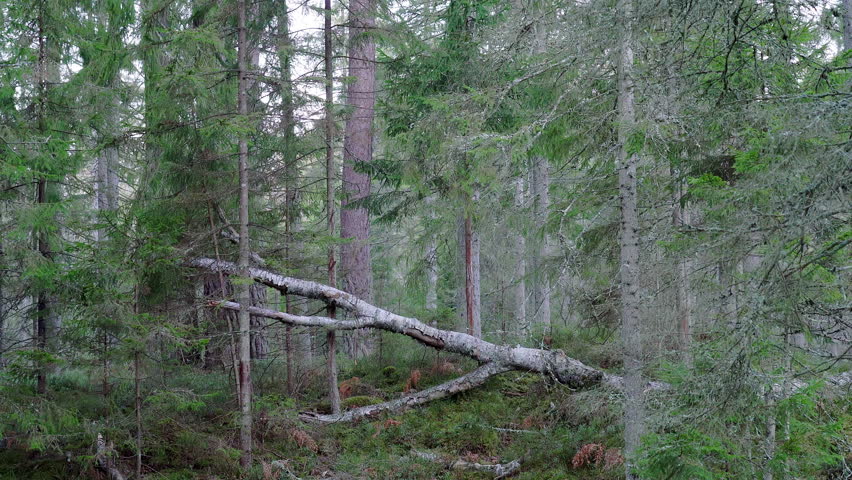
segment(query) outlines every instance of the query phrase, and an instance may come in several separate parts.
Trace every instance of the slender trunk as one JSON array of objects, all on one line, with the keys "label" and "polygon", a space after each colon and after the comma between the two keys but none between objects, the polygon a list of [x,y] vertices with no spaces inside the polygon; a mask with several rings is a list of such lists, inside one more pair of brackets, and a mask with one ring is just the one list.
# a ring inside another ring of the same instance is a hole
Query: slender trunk
[{"label": "slender trunk", "polygon": [[[325,122],[326,164],[326,193],[327,231],[329,238],[333,238],[335,233],[334,172],[334,152],[333,148],[334,122],[332,110],[333,102],[333,70],[332,59],[331,0],[324,0],[324,62],[325,84]],[[327,371],[330,406],[333,414],[339,414],[341,409],[337,378],[336,351],[336,332],[329,330],[327,334],[327,346],[328,350]],[[327,272],[329,285],[336,288],[335,259],[335,252],[333,244],[328,250]],[[329,304],[327,310],[328,318],[335,318],[336,311],[334,306]]]},{"label": "slender trunk", "polygon": [[[852,0],[843,0],[843,48],[847,51],[852,50]],[[852,59],[849,60],[850,64],[852,65]]]},{"label": "slender trunk", "polygon": [[[39,5],[38,26],[38,60],[37,71],[38,99],[37,112],[38,130],[42,135],[46,135],[47,75],[47,57],[44,18],[44,6],[42,1]],[[37,308],[34,329],[34,341],[36,349],[44,352],[47,347],[47,333],[46,326],[49,298],[48,293],[41,289],[37,293]],[[36,247],[40,255],[50,262],[51,257],[46,230],[42,228],[35,232],[37,238]],[[47,202],[47,180],[43,177],[43,172],[39,172],[39,177],[37,181],[37,202],[41,207]],[[38,368],[37,375],[37,392],[41,395],[46,394],[47,386],[47,372],[46,365],[41,364]]]},{"label": "slender trunk", "polygon": [[541,237],[536,239],[534,251],[535,275],[535,322],[541,325],[549,326],[551,322],[550,294],[551,286],[545,267],[545,259],[550,255],[551,243],[550,237],[546,232],[547,219],[550,205],[549,196],[550,177],[549,172],[549,163],[545,157],[534,157],[533,163],[534,214],[536,229],[536,235]]},{"label": "slender trunk", "polygon": [[[240,387],[240,443],[242,451],[241,464],[245,469],[251,468],[252,460],[252,421],[251,402],[252,394],[251,371],[251,318],[248,307],[251,303],[251,284],[245,281],[240,281],[237,287],[238,297],[244,306],[239,310],[240,351],[239,356],[240,367],[239,371]],[[240,135],[238,144],[239,194],[239,226],[240,230],[238,266],[240,270],[241,280],[247,278],[250,265],[249,222],[248,145],[245,133]],[[247,66],[248,45],[246,39],[246,0],[238,0],[238,114],[244,118],[248,115],[247,92],[248,77]]]},{"label": "slender trunk", "polygon": [[[142,451],[143,441],[142,418],[142,397],[141,393],[142,377],[141,371],[142,365],[142,357],[141,350],[137,347],[134,353],[134,375],[135,397],[136,446],[136,463],[135,465],[136,479],[142,479]],[[139,286],[137,282],[134,292],[134,314],[138,316],[139,312]]]},{"label": "slender trunk", "polygon": [[426,310],[433,312],[437,310],[437,285],[438,279],[437,246],[437,237],[434,224],[437,217],[434,206],[435,198],[433,195],[426,198],[429,219],[428,228],[428,242],[426,250],[426,291],[425,306]]},{"label": "slender trunk", "polygon": [[636,478],[634,471],[637,451],[644,428],[643,387],[642,371],[643,363],[642,349],[639,289],[639,222],[637,202],[637,171],[638,155],[630,150],[629,139],[635,124],[633,65],[633,35],[634,11],[633,0],[620,0],[618,8],[621,26],[620,51],[618,66],[618,138],[619,146],[618,171],[621,214],[620,235],[620,274],[622,310],[622,338],[623,344],[625,397],[624,428],[626,468],[626,478],[630,480]]},{"label": "slender trunk", "polygon": [[[282,13],[279,18],[279,34],[278,55],[281,69],[282,113],[282,127],[284,138],[285,180],[285,259],[288,265],[292,267],[294,243],[293,234],[297,229],[296,224],[298,220],[297,205],[297,182],[298,172],[294,147],[295,133],[294,108],[291,62],[292,49],[289,31],[289,19],[288,6],[286,0],[280,6]],[[286,383],[288,395],[293,395],[295,390],[294,381],[294,355],[292,338],[293,334],[292,327],[288,325],[285,329]],[[292,300],[289,295],[284,295],[285,309],[286,313],[293,313]]]},{"label": "slender trunk", "polygon": [[[516,281],[514,291],[513,325],[509,328],[514,331],[527,331],[526,308],[526,241],[523,228],[516,228],[514,235],[514,243],[513,248],[516,259],[515,272]],[[524,209],[526,201],[525,196],[524,176],[519,175],[515,182],[515,209],[519,219],[522,219],[524,215]]]},{"label": "slender trunk", "polygon": [[[677,260],[676,271],[677,280],[676,291],[676,309],[678,322],[679,346],[683,352],[688,352],[690,348],[691,337],[692,303],[689,274],[690,266],[690,261],[682,257]],[[685,194],[683,183],[678,179],[674,179],[678,183],[673,200],[673,224],[676,229],[681,228],[689,224],[690,220],[687,206],[681,202]]]},{"label": "slender trunk", "polygon": [[[341,261],[344,290],[366,299],[372,299],[372,275],[369,239],[370,226],[367,208],[352,205],[368,196],[370,192],[370,176],[356,171],[356,164],[372,162],[373,148],[373,127],[375,96],[375,43],[372,34],[375,24],[376,0],[349,0],[349,44],[348,48],[349,68],[348,76],[355,80],[348,86],[347,103],[351,108],[351,113],[346,122],[344,139],[343,188],[343,198],[341,207],[341,238],[352,239],[341,247]],[[346,338],[347,353],[355,360],[372,354],[375,348],[375,339],[372,332],[364,330],[354,332]]]},{"label": "slender trunk", "polygon": [[480,247],[479,236],[474,230],[471,214],[467,214],[464,221],[465,279],[465,297],[467,328],[467,333],[477,338],[482,338],[481,318],[480,273]]}]

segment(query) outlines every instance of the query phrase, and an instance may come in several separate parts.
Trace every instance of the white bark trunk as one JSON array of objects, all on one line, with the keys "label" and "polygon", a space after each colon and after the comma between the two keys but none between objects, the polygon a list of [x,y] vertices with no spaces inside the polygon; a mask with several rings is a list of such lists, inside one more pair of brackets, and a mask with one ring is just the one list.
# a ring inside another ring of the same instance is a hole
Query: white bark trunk
[{"label": "white bark trunk", "polygon": [[[289,294],[320,300],[330,305],[350,312],[355,319],[346,320],[317,316],[299,316],[249,306],[250,314],[267,316],[295,326],[313,326],[336,330],[347,330],[368,328],[379,329],[406,335],[428,346],[467,356],[484,363],[493,362],[511,369],[538,372],[551,375],[561,382],[576,388],[601,384],[617,388],[622,388],[623,378],[590,367],[575,359],[566,356],[563,352],[515,346],[496,345],[464,333],[437,329],[412,318],[401,316],[372,305],[350,294],[322,284],[284,276],[259,268],[249,268],[249,274],[256,281]],[[188,262],[189,266],[228,273],[237,272],[237,266],[230,262],[220,262],[207,258],[198,258]],[[667,388],[665,384],[653,382],[641,387],[656,390]],[[239,305],[233,302],[212,302],[225,308],[238,309]]]}]

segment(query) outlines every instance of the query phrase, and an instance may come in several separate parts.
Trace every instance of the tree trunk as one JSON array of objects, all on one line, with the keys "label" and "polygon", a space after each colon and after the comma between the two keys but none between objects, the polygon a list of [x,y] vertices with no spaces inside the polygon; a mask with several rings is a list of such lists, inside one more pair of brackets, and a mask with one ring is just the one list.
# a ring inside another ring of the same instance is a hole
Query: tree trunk
[{"label": "tree trunk", "polygon": [[549,171],[549,163],[545,157],[534,157],[533,165],[534,213],[537,239],[534,245],[535,283],[534,289],[535,295],[535,307],[534,316],[536,323],[546,326],[550,326],[551,320],[550,293],[551,288],[549,278],[546,272],[545,260],[551,253],[551,238],[546,232],[546,227],[550,204],[549,197],[550,176]]},{"label": "tree trunk", "polygon": [[[45,34],[44,6],[40,3],[37,23],[38,31],[38,54],[37,77],[38,96],[37,114],[38,130],[41,135],[47,136],[46,115],[48,81],[47,77],[48,65],[48,55]],[[41,288],[37,294],[37,301],[36,316],[34,320],[34,347],[43,352],[47,350],[47,318],[49,314],[49,294]],[[34,232],[36,239],[36,248],[39,254],[49,263],[52,257],[49,246],[46,229],[42,228]],[[36,187],[37,202],[41,208],[48,202],[47,195],[47,182],[43,172],[39,172]],[[47,366],[42,364],[37,367],[37,392],[41,395],[46,394],[47,386]]]},{"label": "tree trunk", "polygon": [[[691,266],[689,260],[681,257],[677,260],[676,271],[676,309],[679,338],[679,346],[682,351],[688,353],[690,348],[691,339],[692,307],[692,302],[689,273]],[[689,212],[686,205],[682,203],[685,196],[685,187],[679,178],[674,178],[678,185],[675,191],[673,206],[673,224],[676,229],[681,229],[690,223]]]},{"label": "tree trunk", "polygon": [[482,338],[481,313],[480,267],[480,245],[478,233],[474,229],[471,214],[468,214],[465,218],[464,224],[465,274],[465,297],[467,328],[467,333],[477,338]]},{"label": "tree trunk", "polygon": [[[327,233],[329,238],[333,238],[335,233],[335,200],[334,185],[335,173],[333,142],[334,138],[333,97],[333,82],[331,4],[331,0],[324,0],[324,63],[325,85],[325,119],[326,191]],[[326,339],[328,356],[327,363],[327,377],[329,393],[329,402],[333,414],[339,414],[341,409],[339,391],[337,383],[338,375],[336,361],[336,333],[332,330],[328,330]],[[329,285],[336,288],[335,255],[334,245],[330,245],[328,251],[327,271]],[[330,318],[335,318],[336,310],[334,305],[328,304],[327,313]]]},{"label": "tree trunk", "polygon": [[622,339],[623,343],[625,398],[624,425],[626,479],[630,480],[636,478],[634,471],[636,455],[644,429],[644,417],[643,398],[644,383],[642,379],[643,356],[642,351],[639,287],[639,222],[637,200],[637,153],[631,150],[630,140],[635,124],[633,64],[633,35],[634,11],[633,0],[619,0],[618,11],[621,35],[618,68],[618,140],[619,144],[618,171],[621,214],[620,233],[620,280],[622,311]]},{"label": "tree trunk", "polygon": [[[365,299],[372,299],[372,275],[369,239],[370,226],[368,213],[365,207],[350,205],[367,197],[370,192],[370,176],[356,171],[356,164],[372,162],[373,126],[375,95],[375,44],[371,33],[375,26],[375,0],[349,0],[349,77],[355,80],[348,86],[347,103],[351,109],[351,114],[346,123],[344,140],[343,187],[343,196],[341,212],[341,238],[352,240],[342,245],[341,260],[344,290]],[[356,331],[346,338],[345,347],[351,358],[358,359],[370,355],[375,347],[375,340],[369,331]]]},{"label": "tree trunk", "polygon": [[[241,461],[242,468],[249,469],[252,464],[252,418],[251,405],[252,393],[251,370],[251,319],[249,308],[251,301],[251,285],[244,280],[248,275],[250,264],[249,223],[248,145],[245,133],[241,133],[238,143],[239,195],[239,274],[242,280],[237,286],[237,297],[243,306],[239,310],[239,336],[240,340],[239,353],[240,405],[240,444],[242,452]],[[246,39],[246,0],[238,0],[238,113],[243,119],[248,115],[247,92],[248,78],[247,65],[248,45]]]},{"label": "tree trunk", "polygon": [[438,266],[437,235],[434,231],[435,227],[434,223],[437,217],[434,206],[435,200],[435,196],[428,196],[426,200],[428,211],[429,222],[427,224],[427,230],[428,242],[426,250],[426,285],[425,306],[426,310],[433,312],[437,310],[437,296]]},{"label": "tree trunk", "polygon": [[[514,243],[513,248],[516,259],[515,272],[515,283],[513,305],[513,324],[509,329],[516,332],[520,331],[524,332],[528,330],[526,315],[526,242],[523,228],[517,228],[513,236]],[[526,201],[525,197],[524,178],[520,174],[515,181],[515,207],[518,218],[522,219],[524,215],[524,209]]]},{"label": "tree trunk", "polygon": [[[852,50],[852,0],[843,0],[843,48],[847,51]],[[852,65],[852,59],[849,59],[850,65]]]}]

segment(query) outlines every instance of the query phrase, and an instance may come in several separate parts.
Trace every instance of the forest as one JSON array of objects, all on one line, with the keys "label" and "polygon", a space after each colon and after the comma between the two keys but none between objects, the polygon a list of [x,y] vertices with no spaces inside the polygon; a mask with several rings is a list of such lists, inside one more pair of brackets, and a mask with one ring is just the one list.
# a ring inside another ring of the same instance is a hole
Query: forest
[{"label": "forest", "polygon": [[677,479],[850,480],[852,470],[852,0],[0,0],[0,478],[129,480],[444,479]]}]

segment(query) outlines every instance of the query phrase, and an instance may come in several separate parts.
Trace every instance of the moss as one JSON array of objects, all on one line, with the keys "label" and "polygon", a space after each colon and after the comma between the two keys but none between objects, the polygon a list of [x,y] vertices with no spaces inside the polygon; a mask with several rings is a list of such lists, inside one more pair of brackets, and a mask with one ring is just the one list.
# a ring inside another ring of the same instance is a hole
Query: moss
[{"label": "moss", "polygon": [[347,398],[342,401],[342,408],[347,409],[358,408],[370,405],[381,403],[383,400],[379,398],[370,396],[361,395]]}]

